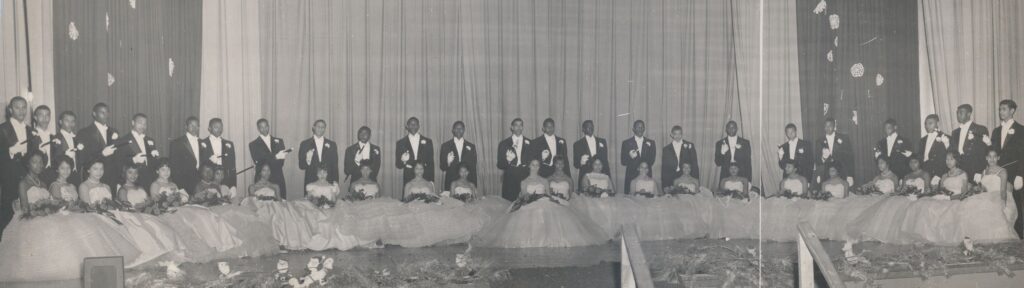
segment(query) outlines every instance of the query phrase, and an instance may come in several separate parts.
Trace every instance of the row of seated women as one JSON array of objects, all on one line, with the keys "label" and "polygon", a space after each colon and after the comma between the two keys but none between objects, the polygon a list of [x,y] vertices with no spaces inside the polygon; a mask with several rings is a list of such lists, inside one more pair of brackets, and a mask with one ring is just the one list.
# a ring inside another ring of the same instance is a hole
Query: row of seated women
[{"label": "row of seated women", "polygon": [[[203,181],[194,198],[214,196],[234,199],[230,205],[184,205],[158,215],[127,211],[107,210],[103,213],[55,213],[47,216],[20,218],[7,228],[0,250],[0,281],[30,281],[77,278],[82,257],[123,255],[127,267],[139,267],[161,261],[207,262],[214,259],[261,256],[277,253],[280,247],[290,250],[348,249],[386,245],[417,247],[467,242],[480,246],[513,248],[534,247],[567,247],[604,244],[615,238],[623,225],[635,223],[642,240],[702,238],[744,238],[783,241],[796,240],[796,223],[809,222],[822,238],[837,240],[875,240],[891,243],[927,242],[953,245],[968,236],[980,242],[1016,239],[1009,225],[1016,216],[1006,198],[1006,171],[997,166],[998,154],[988,154],[989,168],[975,177],[981,188],[973,188],[953,157],[946,159],[951,171],[935,180],[921,171],[916,161],[911,163],[914,172],[903,179],[895,179],[883,159],[878,162],[880,175],[864,185],[876,194],[856,196],[835,169],[830,169],[831,176],[821,187],[834,196],[827,201],[790,197],[761,197],[733,166],[728,177],[723,178],[714,194],[687,175],[664,187],[646,174],[648,167],[642,163],[628,193],[616,193],[610,176],[594,172],[584,176],[581,191],[574,191],[573,179],[562,173],[565,159],[556,159],[556,174],[546,178],[539,176],[539,162],[530,162],[530,175],[521,183],[523,194],[514,204],[497,197],[482,197],[474,184],[464,179],[469,173],[464,169],[450,191],[438,193],[433,184],[422,177],[423,167],[416,166],[414,179],[405,186],[406,202],[377,197],[381,187],[370,179],[370,167],[362,168],[363,177],[351,183],[345,193],[321,171],[317,181],[306,186],[308,200],[278,201],[276,185],[268,181],[272,169],[263,169],[245,196],[233,195],[217,181],[219,174],[203,169]],[[132,167],[125,170],[127,182],[112,196],[110,188],[100,183],[102,162],[89,167],[89,179],[76,189],[64,181],[70,173],[70,163],[60,163],[59,178],[47,190],[37,178],[45,162],[34,155],[29,162],[29,174],[22,183],[22,208],[51,199],[100,203],[115,198],[134,204],[146,203],[147,199],[184,193],[169,181],[170,170],[165,164],[158,167],[159,178],[147,192],[133,184],[137,173]],[[810,191],[808,183],[790,167],[779,188],[789,195],[803,195]],[[922,198],[897,196],[899,189],[908,185],[917,187]],[[946,192],[923,198],[935,189]],[[601,161],[594,161],[595,171],[600,171]]]}]

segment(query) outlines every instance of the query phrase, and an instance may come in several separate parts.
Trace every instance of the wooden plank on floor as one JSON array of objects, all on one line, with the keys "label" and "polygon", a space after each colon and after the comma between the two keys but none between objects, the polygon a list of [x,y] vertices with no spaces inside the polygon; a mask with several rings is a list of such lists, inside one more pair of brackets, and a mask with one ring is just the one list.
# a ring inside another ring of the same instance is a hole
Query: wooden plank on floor
[{"label": "wooden plank on floor", "polygon": [[622,267],[622,287],[652,288],[654,287],[647,261],[641,247],[639,238],[635,224],[630,224],[622,226],[621,248],[623,252]]},{"label": "wooden plank on floor", "polygon": [[[808,223],[804,222],[797,225],[799,233],[798,242],[799,256],[800,276],[800,287],[814,287],[813,282],[813,266],[811,266],[810,273],[806,274],[804,267],[816,262],[830,288],[841,288],[845,287],[845,283],[841,280],[840,276],[833,264],[831,259],[825,250],[816,234]],[[804,252],[809,252],[812,259],[805,259]],[[809,284],[804,280],[809,278]]]}]

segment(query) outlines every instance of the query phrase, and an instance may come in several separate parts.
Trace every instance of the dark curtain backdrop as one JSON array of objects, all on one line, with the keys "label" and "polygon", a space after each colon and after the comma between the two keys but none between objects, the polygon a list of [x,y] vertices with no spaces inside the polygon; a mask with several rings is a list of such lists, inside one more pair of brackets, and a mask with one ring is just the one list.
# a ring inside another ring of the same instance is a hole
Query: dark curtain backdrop
[{"label": "dark curtain backdrop", "polygon": [[[154,138],[161,153],[167,154],[168,138],[183,135],[185,118],[199,113],[199,102],[202,26],[202,0],[177,0],[137,1],[133,8],[129,1],[115,0],[78,1],[70,0],[54,0],[53,9],[54,32],[53,37],[55,67],[54,84],[56,113],[65,110],[74,111],[78,116],[78,130],[91,123],[91,107],[98,102],[105,102],[111,107],[111,126],[124,133],[128,133],[131,117],[137,112],[146,113],[149,117],[147,134]],[[69,35],[69,26],[73,21],[79,36],[73,40]],[[115,82],[108,86],[108,72]],[[170,61],[174,62],[173,75],[169,71]]]},{"label": "dark curtain backdrop", "polygon": [[[551,117],[557,122],[557,134],[567,139],[568,147],[582,135],[579,126],[584,119],[594,119],[598,136],[608,139],[612,172],[620,188],[624,170],[619,161],[619,143],[631,135],[630,126],[634,120],[647,120],[648,135],[657,141],[659,157],[672,125],[683,125],[685,138],[697,143],[703,183],[711,187],[718,178],[711,147],[724,133],[724,123],[731,118],[740,122],[741,135],[758,144],[758,69],[758,1],[331,1],[266,1],[260,1],[260,60],[263,116],[270,118],[276,133],[292,147],[310,136],[311,123],[320,117],[328,121],[328,137],[345,146],[354,143],[357,128],[365,124],[374,130],[372,142],[382,146],[384,154],[380,179],[386,193],[400,195],[400,175],[394,164],[395,143],[404,133],[403,124],[408,116],[420,117],[422,134],[433,139],[435,150],[451,137],[450,126],[456,119],[467,122],[466,139],[478,145],[480,184],[484,194],[499,194],[500,171],[496,167],[497,143],[509,135],[509,122],[518,116],[525,119],[527,137],[538,137],[543,118]],[[301,175],[294,155],[289,157],[285,168],[292,197],[301,194]],[[255,129],[255,123],[243,123],[240,129]],[[659,158],[654,171],[661,169]]]},{"label": "dark curtain backdrop", "polygon": [[[917,2],[913,0],[856,0],[828,1],[827,9],[819,15],[812,12],[820,0],[797,0],[796,6],[802,111],[802,137],[815,142],[815,157],[821,157],[817,141],[824,136],[824,119],[830,116],[836,118],[838,130],[851,136],[855,148],[856,182],[861,184],[878,173],[873,161],[873,148],[875,143],[884,137],[883,123],[890,117],[900,124],[900,134],[916,143],[920,136],[920,120],[917,33]],[[863,76],[858,78],[852,76],[850,68],[860,62],[864,68]],[[837,29],[831,29],[829,17],[838,14],[839,24]],[[833,62],[826,58],[830,50],[833,54]],[[876,76],[881,75],[884,80],[879,86]],[[781,131],[783,127],[772,127]]]}]

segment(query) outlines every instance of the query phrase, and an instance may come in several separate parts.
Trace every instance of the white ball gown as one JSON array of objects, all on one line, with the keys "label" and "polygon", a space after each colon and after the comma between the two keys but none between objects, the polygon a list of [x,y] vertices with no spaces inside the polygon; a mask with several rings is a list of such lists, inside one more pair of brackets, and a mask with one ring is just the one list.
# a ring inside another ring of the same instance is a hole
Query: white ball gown
[{"label": "white ball gown", "polygon": [[[710,220],[704,212],[713,199],[705,196],[693,195],[680,195],[678,196],[663,196],[652,198],[648,198],[641,196],[632,198],[641,208],[643,212],[637,221],[638,234],[641,240],[661,240],[699,238],[705,236],[708,232],[708,224]],[[637,191],[657,191],[656,182],[650,178],[645,180],[634,180]],[[680,183],[679,187],[684,187],[692,191],[699,191],[696,185],[688,183]]]},{"label": "white ball gown", "polygon": [[[544,199],[540,199],[502,216],[481,231],[473,240],[472,244],[485,247],[520,248],[551,247],[570,247],[605,244],[609,239],[601,228],[587,218],[577,213],[562,201],[558,203]],[[547,188],[543,183],[529,184],[523,193],[536,194],[542,194],[546,193]]]},{"label": "white ball gown", "polygon": [[[640,205],[629,197],[625,197],[623,192],[619,190],[619,193],[606,197],[591,197],[581,194],[580,197],[575,197],[570,201],[570,205],[580,213],[587,217],[600,226],[606,235],[613,236],[618,235],[622,226],[626,224],[635,223],[641,216],[643,212]],[[604,174],[595,172],[586,174],[585,176],[591,185],[601,189],[610,189],[611,180],[609,176]]]},{"label": "white ball gown", "polygon": [[379,196],[379,185],[375,183],[358,183],[353,185],[352,190],[357,191],[363,191],[363,194],[374,198],[364,200],[348,202],[339,202],[336,206],[318,226],[318,236],[327,243],[315,248],[325,248],[330,247],[341,250],[346,250],[357,246],[371,243],[391,237],[393,231],[402,225],[391,225],[395,217],[409,213],[408,207],[398,200]]},{"label": "white ball gown", "polygon": [[[750,193],[752,199],[737,199],[730,197],[715,197],[707,207],[712,213],[709,228],[709,235],[713,238],[741,238],[756,239],[758,236],[759,204],[760,198],[755,196],[755,193]],[[742,191],[746,190],[745,183],[741,181],[730,180],[726,180],[721,184],[725,190],[734,191]]]},{"label": "white ball gown", "polygon": [[996,242],[1017,239],[1016,234],[1012,227],[1016,216],[1015,206],[1007,203],[1013,203],[1012,193],[1003,189],[1004,185],[1008,187],[1012,187],[1003,181],[997,173],[983,173],[980,184],[984,187],[983,192],[969,197],[963,201],[959,213],[960,227],[965,237],[969,237],[978,242]]},{"label": "white ball gown", "polygon": [[[144,213],[127,212],[114,210],[110,211],[123,225],[119,226],[120,230],[125,237],[135,244],[141,254],[132,264],[139,265],[163,260],[182,261],[184,257],[183,242],[169,225],[156,216]],[[134,189],[127,189],[127,200],[131,205],[136,206],[146,201],[148,192],[139,188]]]},{"label": "white ball gown", "polygon": [[[279,243],[273,236],[273,231],[272,226],[268,220],[259,216],[256,209],[253,205],[243,205],[228,204],[218,206],[208,207],[212,212],[218,215],[235,229],[235,233],[236,237],[242,240],[242,244],[220,254],[222,257],[229,258],[256,257],[275,254],[279,249]],[[221,186],[221,193],[230,191],[227,186]],[[235,195],[229,195],[233,198]]]},{"label": "white ball gown", "polygon": [[[908,207],[903,221],[900,225],[903,237],[906,237],[908,242],[932,243],[950,245],[958,243],[963,239],[963,233],[958,222],[959,213],[962,201],[951,201],[946,194],[933,197],[922,197],[914,200],[912,205]],[[932,189],[945,189],[956,195],[960,194],[967,179],[965,174],[951,177],[943,177],[939,183],[939,186]],[[907,179],[905,185],[912,185],[924,191],[924,179]]]},{"label": "white ball gown", "polygon": [[[390,230],[382,240],[386,244],[396,245],[404,247],[421,247],[468,242],[472,236],[482,228],[488,219],[476,213],[463,202],[453,198],[444,196],[434,203],[427,203],[422,200],[416,200],[405,204],[408,212],[392,216],[387,220]],[[421,186],[410,188],[410,195],[432,193],[429,187]]]},{"label": "white ball gown", "polygon": [[[239,238],[237,230],[222,217],[207,207],[193,204],[189,204],[180,207],[176,207],[172,213],[164,213],[158,217],[169,225],[181,239],[184,245],[186,262],[207,262],[215,259],[224,258],[227,252],[243,245],[243,239]],[[158,191],[162,194],[182,193],[165,186]]]},{"label": "white ball gown", "polygon": [[[0,282],[19,282],[78,279],[80,275],[82,259],[89,257],[123,256],[126,264],[134,263],[141,253],[132,241],[126,238],[116,223],[108,217],[93,213],[56,213],[51,215],[22,220],[20,214],[16,215],[4,232],[5,237],[0,243]],[[28,203],[50,198],[49,192],[39,187],[33,187],[27,191]],[[92,199],[111,198],[110,191],[106,189],[98,190],[94,188]]]},{"label": "white ball gown", "polygon": [[[819,201],[800,198],[795,198],[789,199],[781,197],[771,197],[773,198],[762,199],[761,208],[762,218],[761,239],[775,241],[791,241],[795,239],[798,233],[797,224],[801,223],[805,219],[809,219]],[[782,187],[783,191],[787,190],[796,195],[805,195],[807,192],[804,182],[794,178],[787,178],[782,181]]]},{"label": "white ball gown", "polygon": [[[885,199],[873,205],[862,212],[848,227],[849,237],[858,240],[876,240],[881,242],[897,244],[908,244],[913,241],[903,235],[901,224],[905,219],[908,208],[912,205],[914,201],[905,197],[886,197]],[[867,185],[874,185],[884,195],[888,196],[895,192],[897,184],[892,178],[876,177],[873,183]]]}]

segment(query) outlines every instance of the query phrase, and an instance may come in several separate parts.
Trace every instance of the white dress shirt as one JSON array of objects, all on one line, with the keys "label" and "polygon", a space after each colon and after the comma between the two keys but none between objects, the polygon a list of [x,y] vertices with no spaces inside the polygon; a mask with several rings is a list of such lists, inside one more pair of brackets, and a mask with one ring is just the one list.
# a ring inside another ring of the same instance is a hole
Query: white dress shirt
[{"label": "white dress shirt", "polygon": [[464,142],[464,138],[453,138],[453,142],[455,146],[456,153],[457,159],[461,160],[462,158],[461,156],[465,141]]},{"label": "white dress shirt", "polygon": [[797,145],[799,138],[794,138],[788,142],[789,146],[789,156],[790,160],[795,160]]},{"label": "white dress shirt", "polygon": [[584,138],[588,146],[590,154],[592,156],[597,154],[597,148],[596,137],[592,136],[585,136]]},{"label": "white dress shirt", "polygon": [[925,162],[929,161],[931,148],[936,139],[937,139],[938,134],[937,130],[932,132],[926,134],[926,141],[924,151],[923,150],[924,156],[924,160]]},{"label": "white dress shirt", "polygon": [[523,145],[523,140],[524,140],[522,135],[514,135],[512,136],[513,144],[513,148],[516,155],[516,165],[522,165],[522,158],[521,154]]},{"label": "white dress shirt", "polygon": [[999,145],[1000,149],[1003,149],[1008,137],[1008,131],[1012,128],[1015,121],[1012,119],[1008,119],[1010,120],[1004,121],[1002,123],[1001,136]]},{"label": "white dress shirt", "polygon": [[268,149],[268,151],[273,152],[271,141],[272,141],[272,137],[268,134],[269,135],[261,135],[259,136],[263,141],[267,147]]},{"label": "white dress shirt", "polygon": [[211,150],[214,157],[212,161],[218,165],[222,165],[222,154],[223,156],[222,149],[222,138],[218,137],[212,135],[208,137],[211,146]]},{"label": "white dress shirt", "polygon": [[958,151],[960,154],[964,154],[964,148],[967,137],[970,131],[970,127],[973,121],[967,121],[967,122],[960,125],[960,132],[958,146]]},{"label": "white dress shirt", "polygon": [[370,143],[358,142],[359,147],[360,147],[357,153],[355,158],[361,160],[365,160],[370,159],[370,153],[371,148]]},{"label": "white dress shirt", "polygon": [[412,151],[412,159],[419,159],[418,156],[418,150],[421,136],[417,133],[415,134],[409,134],[408,138],[409,140]]},{"label": "white dress shirt", "polygon": [[637,145],[637,147],[638,157],[643,154],[642,151],[644,142],[644,138],[642,137],[634,136],[634,139]]},{"label": "white dress shirt", "polygon": [[313,140],[314,140],[315,148],[318,157],[318,161],[322,161],[323,149],[324,143],[324,139],[323,137],[319,137],[314,135]]},{"label": "white dress shirt", "polygon": [[15,132],[17,139],[16,144],[24,142],[27,138],[28,131],[27,131],[25,123],[16,119],[12,117],[9,121],[10,121]]},{"label": "white dress shirt", "polygon": [[185,133],[186,137],[192,150],[193,155],[196,160],[196,168],[198,169],[200,165],[198,164],[201,162],[199,158],[199,143],[198,145],[199,140],[197,136],[195,136],[190,133]]},{"label": "white dress shirt", "polygon": [[672,145],[675,152],[675,155],[677,159],[677,165],[680,165],[681,159],[681,151],[683,143],[680,141],[672,141],[671,145]]},{"label": "white dress shirt", "polygon": [[735,157],[735,153],[738,140],[738,136],[727,136],[727,143],[729,146],[730,154],[731,154],[730,158],[730,162],[736,162]]},{"label": "white dress shirt", "polygon": [[95,127],[96,126],[102,140],[104,146],[108,145],[107,144],[107,136],[108,126],[104,124],[98,122],[94,122]]},{"label": "white dress shirt", "polygon": [[[134,130],[132,130],[131,133],[134,140],[137,144],[140,149],[140,152],[144,155],[148,155],[148,153],[145,140],[145,135],[141,134]],[[195,158],[198,159],[198,157]]]},{"label": "white dress shirt", "polygon": [[836,134],[834,133],[830,134],[827,134],[825,135],[828,148],[831,152],[834,152],[835,146],[834,147],[835,138]]},{"label": "white dress shirt", "polygon": [[65,155],[73,160],[77,163],[76,152],[71,149],[77,149],[76,145],[75,140],[76,135],[72,132],[66,131],[61,128],[60,132],[63,136],[67,145],[69,151],[65,151]]},{"label": "white dress shirt", "polygon": [[895,143],[897,139],[898,135],[897,133],[893,133],[886,137],[887,145],[886,150],[887,148],[886,154],[887,156],[891,156]]}]

